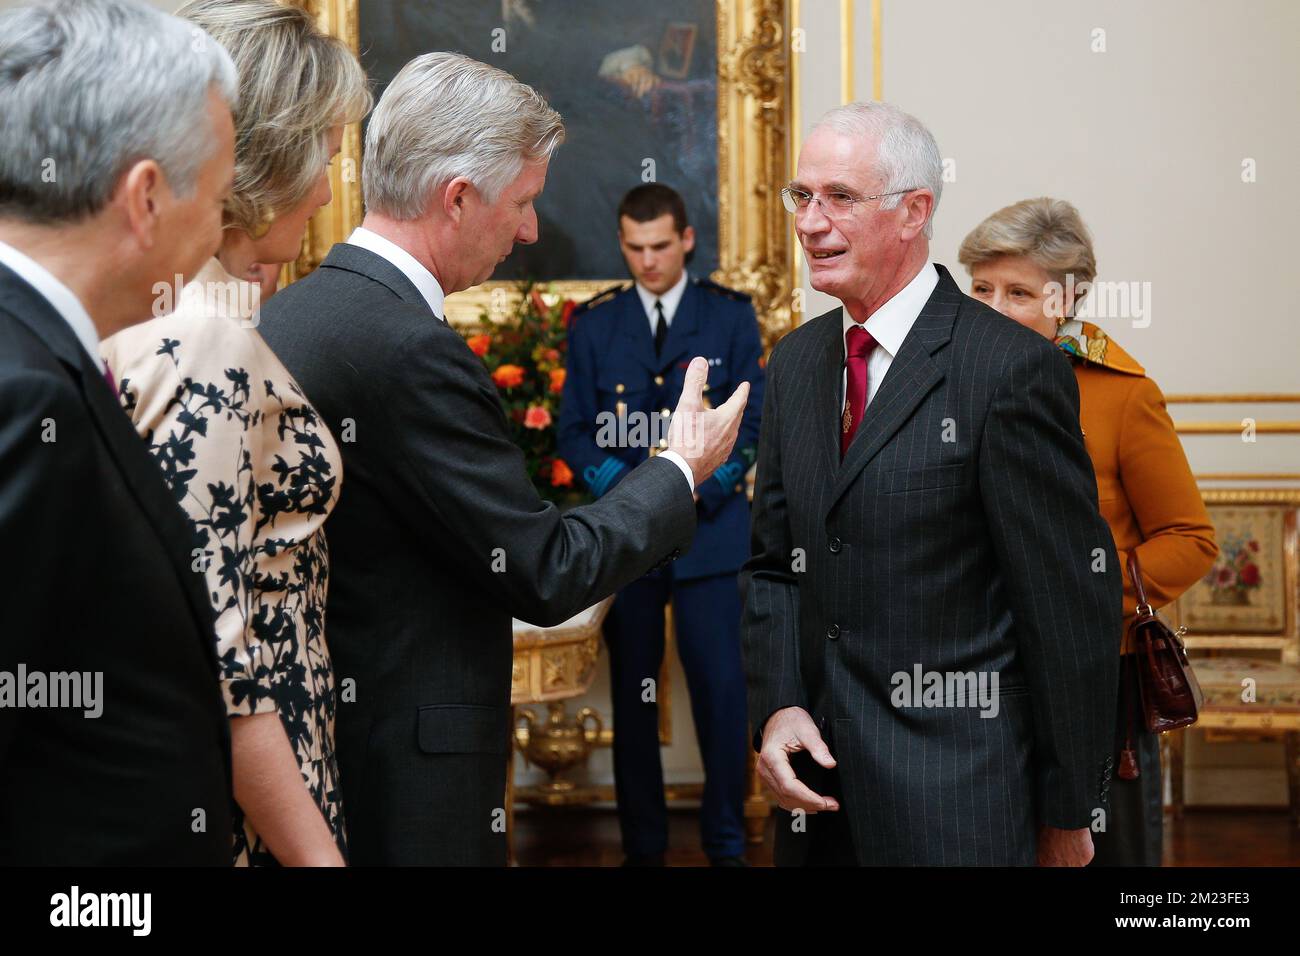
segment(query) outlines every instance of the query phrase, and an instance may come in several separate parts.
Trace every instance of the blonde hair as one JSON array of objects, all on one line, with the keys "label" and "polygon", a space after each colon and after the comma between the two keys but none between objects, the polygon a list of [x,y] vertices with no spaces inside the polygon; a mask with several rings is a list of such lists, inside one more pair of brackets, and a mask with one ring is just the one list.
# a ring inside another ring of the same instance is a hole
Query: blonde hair
[{"label": "blonde hair", "polygon": [[958,260],[970,271],[976,266],[1001,256],[1022,256],[1031,259],[1056,281],[1064,283],[1066,275],[1073,275],[1075,284],[1091,283],[1096,274],[1096,263],[1091,236],[1076,208],[1067,201],[1045,197],[1021,201],[999,210],[985,219],[968,234],[960,246]]},{"label": "blonde hair", "polygon": [[234,117],[236,130],[234,187],[226,209],[226,223],[252,233],[275,215],[298,204],[308,195],[329,160],[327,134],[331,128],[360,121],[369,111],[373,101],[363,69],[345,44],[321,31],[307,11],[272,0],[190,0],[177,14],[203,28],[229,51],[239,74],[239,105]]}]

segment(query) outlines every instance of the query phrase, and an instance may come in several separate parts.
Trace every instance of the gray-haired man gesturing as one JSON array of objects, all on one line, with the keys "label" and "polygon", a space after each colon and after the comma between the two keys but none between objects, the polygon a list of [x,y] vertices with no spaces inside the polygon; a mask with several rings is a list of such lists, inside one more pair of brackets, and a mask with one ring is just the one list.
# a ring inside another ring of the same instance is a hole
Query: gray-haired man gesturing
[{"label": "gray-haired man gesturing", "polygon": [[735,439],[748,389],[743,385],[723,407],[703,412],[700,400],[707,365],[695,358],[669,436],[669,451],[646,462],[597,503],[562,515],[533,490],[521,453],[511,442],[495,384],[459,335],[442,321],[444,295],[484,282],[517,243],[535,243],[539,234],[533,203],[542,192],[550,156],[565,134],[559,117],[534,90],[497,69],[456,54],[436,53],[413,59],[388,86],[368,125],[363,182],[368,211],[362,228],[332,250],[318,271],[277,295],[263,311],[263,334],[341,440],[347,486],[331,519],[330,644],[340,682],[354,679],[356,699],[339,707],[337,738],[353,864],[500,864],[507,855],[502,823],[509,734],[512,615],[541,624],[556,624],[686,550],[695,529],[694,485],[723,464]]}]

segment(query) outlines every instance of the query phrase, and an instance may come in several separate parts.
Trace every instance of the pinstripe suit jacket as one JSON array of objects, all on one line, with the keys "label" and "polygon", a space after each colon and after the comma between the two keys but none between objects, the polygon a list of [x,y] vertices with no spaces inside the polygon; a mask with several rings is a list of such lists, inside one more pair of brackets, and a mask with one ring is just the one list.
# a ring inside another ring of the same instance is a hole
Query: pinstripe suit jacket
[{"label": "pinstripe suit jacket", "polygon": [[[1096,483],[1079,427],[1079,398],[1070,364],[1051,342],[964,295],[941,265],[939,283],[898,351],[842,463],[838,440],[843,344],[840,309],[820,316],[783,338],[768,364],[752,525],[752,555],[745,569],[744,643],[755,744],[769,715],[789,705],[809,710],[836,757],[855,852],[860,864],[1033,864],[1039,823],[1070,829],[1089,826],[1107,797],[1115,709],[1122,580],[1110,533],[1098,511]],[[918,670],[925,673],[997,675],[997,708],[959,705],[951,696],[922,701],[902,695]],[[797,858],[799,838],[778,825],[778,858]]]}]

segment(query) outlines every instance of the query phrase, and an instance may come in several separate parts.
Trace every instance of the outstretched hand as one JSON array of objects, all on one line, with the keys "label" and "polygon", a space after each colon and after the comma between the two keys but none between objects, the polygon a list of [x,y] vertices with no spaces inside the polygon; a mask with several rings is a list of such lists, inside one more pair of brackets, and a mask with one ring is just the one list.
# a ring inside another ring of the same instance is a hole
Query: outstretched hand
[{"label": "outstretched hand", "polygon": [[667,438],[669,450],[680,455],[691,467],[696,487],[710,477],[727,460],[735,443],[749,394],[749,382],[741,383],[726,402],[717,408],[705,409],[703,402],[703,389],[707,380],[708,364],[704,358],[698,356],[692,359],[686,373],[683,389],[671,421]]}]

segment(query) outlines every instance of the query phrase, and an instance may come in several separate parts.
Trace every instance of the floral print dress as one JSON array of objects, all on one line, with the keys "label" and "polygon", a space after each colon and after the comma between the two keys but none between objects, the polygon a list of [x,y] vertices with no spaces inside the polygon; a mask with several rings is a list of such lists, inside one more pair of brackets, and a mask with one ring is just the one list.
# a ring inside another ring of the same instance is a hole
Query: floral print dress
[{"label": "floral print dress", "polygon": [[[301,390],[258,333],[251,285],[228,275],[214,257],[183,291],[174,313],[118,332],[103,344],[102,354],[119,386],[121,403],[149,448],[193,530],[193,567],[204,572],[215,615],[222,690],[230,716],[277,712],[296,755],[302,776],[341,849],[345,850],[344,819],[334,742],[335,686],[324,633],[329,564],[324,524],[338,497],[343,465],[334,439]],[[235,807],[235,865],[275,865],[275,859]]]}]

